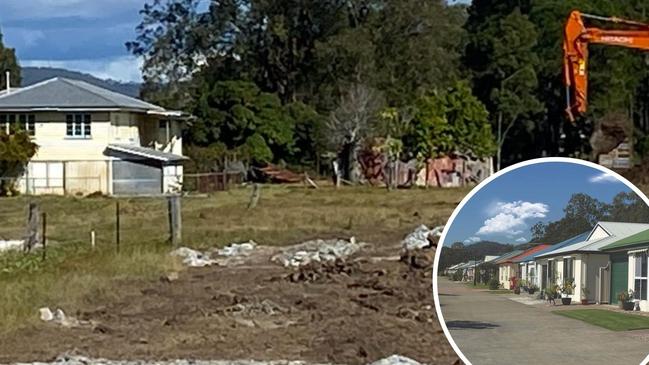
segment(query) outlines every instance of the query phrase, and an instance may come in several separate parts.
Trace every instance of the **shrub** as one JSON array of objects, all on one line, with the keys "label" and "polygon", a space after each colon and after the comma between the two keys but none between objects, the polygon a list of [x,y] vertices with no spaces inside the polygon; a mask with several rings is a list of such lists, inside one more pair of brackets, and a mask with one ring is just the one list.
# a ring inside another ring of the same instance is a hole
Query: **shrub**
[{"label": "shrub", "polygon": [[463,271],[459,270],[458,270],[453,273],[452,278],[453,281],[461,281],[463,278]]},{"label": "shrub", "polygon": [[496,290],[500,287],[500,283],[499,282],[496,278],[491,278],[493,279],[489,280],[489,284],[488,282],[489,288],[491,290]]}]

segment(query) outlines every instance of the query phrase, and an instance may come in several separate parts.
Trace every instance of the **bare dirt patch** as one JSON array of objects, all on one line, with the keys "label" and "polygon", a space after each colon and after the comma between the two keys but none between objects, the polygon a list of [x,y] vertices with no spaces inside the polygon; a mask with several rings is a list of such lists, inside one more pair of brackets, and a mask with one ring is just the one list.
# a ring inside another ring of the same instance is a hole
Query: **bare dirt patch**
[{"label": "bare dirt patch", "polygon": [[235,265],[186,269],[171,280],[166,276],[157,281],[123,281],[116,299],[106,302],[97,302],[78,308],[65,308],[79,320],[96,322],[94,327],[64,328],[46,323],[0,337],[0,362],[46,360],[71,351],[93,357],[116,359],[166,360],[175,359],[248,359],[278,360],[285,359],[344,364],[365,364],[395,354],[400,354],[424,363],[435,364],[452,364],[458,359],[444,337],[435,315],[431,284],[432,250],[404,256],[400,261],[389,255],[400,252],[398,244],[378,249],[371,245],[346,260],[310,264],[296,268],[285,268],[269,260],[279,249],[262,247]]}]

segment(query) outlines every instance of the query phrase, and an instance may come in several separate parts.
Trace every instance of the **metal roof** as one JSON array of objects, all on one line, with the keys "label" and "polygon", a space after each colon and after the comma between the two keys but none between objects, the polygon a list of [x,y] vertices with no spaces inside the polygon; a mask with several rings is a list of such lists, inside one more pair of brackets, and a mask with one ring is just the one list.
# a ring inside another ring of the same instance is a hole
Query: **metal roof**
[{"label": "metal roof", "polygon": [[161,107],[141,100],[92,85],[83,81],[57,77],[24,88],[12,89],[7,93],[6,91],[0,94],[0,110],[31,110],[86,109],[96,110],[107,109],[125,109],[157,114],[162,113],[179,114],[179,112],[168,111]]},{"label": "metal roof", "polygon": [[608,250],[624,248],[629,248],[636,245],[649,243],[649,229],[643,231],[614,242],[601,248],[601,250]]},{"label": "metal roof", "polygon": [[[537,256],[537,258],[554,256],[576,252],[599,252],[602,248],[615,242],[645,230],[649,229],[649,224],[637,223],[611,222],[599,222],[590,232],[587,239],[546,253],[542,255]],[[591,239],[591,236],[599,226],[600,227],[607,232],[608,236],[600,239]]]},{"label": "metal roof", "polygon": [[490,262],[497,264],[503,263],[509,259],[519,255],[525,251],[522,250],[515,250],[505,254]]},{"label": "metal roof", "polygon": [[119,144],[109,144],[107,148],[110,150],[117,152],[136,156],[140,158],[151,159],[166,162],[176,162],[186,160],[188,159],[186,157],[153,149],[135,145]]},{"label": "metal roof", "polygon": [[534,252],[521,258],[518,262],[522,262],[533,261],[537,257],[542,255],[548,252],[556,250],[569,245],[583,241],[590,235],[591,231],[588,231],[583,233],[556,244],[552,245],[541,250],[536,252]]},{"label": "metal roof", "polygon": [[550,246],[551,245],[545,244],[539,244],[525,251],[519,255],[512,258],[512,263],[517,263],[527,261],[529,261],[525,258],[536,253]]}]

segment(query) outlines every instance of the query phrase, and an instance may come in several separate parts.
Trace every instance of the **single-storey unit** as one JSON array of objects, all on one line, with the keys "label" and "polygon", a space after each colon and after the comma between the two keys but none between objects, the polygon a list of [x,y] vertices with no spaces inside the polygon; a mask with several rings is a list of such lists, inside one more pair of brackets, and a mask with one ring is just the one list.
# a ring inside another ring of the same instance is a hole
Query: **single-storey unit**
[{"label": "single-storey unit", "polygon": [[[599,222],[589,233],[585,240],[575,243],[547,252],[536,257],[537,269],[546,279],[546,284],[543,288],[552,283],[563,285],[565,281],[570,279],[574,280],[575,289],[571,297],[575,300],[586,300],[599,303],[617,303],[616,293],[620,290],[626,290],[628,274],[620,268],[616,270],[622,260],[627,264],[629,259],[625,256],[620,258],[601,251],[602,248],[643,231],[649,229],[649,224],[614,222]],[[625,278],[622,281],[621,275]],[[611,270],[610,276],[608,270]]]},{"label": "single-storey unit", "polygon": [[536,279],[537,275],[536,266],[531,258],[535,254],[548,248],[551,245],[545,244],[539,244],[525,251],[519,255],[512,258],[512,263],[519,265],[517,272],[519,281],[525,281],[529,285],[536,285]]},{"label": "single-storey unit", "polygon": [[551,245],[524,258],[528,264],[532,264],[535,266],[536,276],[536,280],[535,284],[541,289],[547,288],[548,283],[548,273],[544,271],[543,265],[546,265],[545,269],[547,270],[548,258],[538,258],[541,256],[552,251],[586,240],[591,230],[575,236],[556,244]]},{"label": "single-storey unit", "polygon": [[649,311],[648,291],[648,281],[649,273],[648,262],[649,240],[649,230],[645,230],[622,239],[601,248],[602,251],[610,254],[611,297],[615,297],[621,292],[630,290],[634,290],[634,298],[640,310],[645,311]]},{"label": "single-storey unit", "polygon": [[511,285],[510,280],[513,278],[518,276],[518,266],[512,263],[511,259],[519,255],[525,251],[521,250],[515,250],[510,252],[509,252],[492,261],[492,263],[496,264],[499,268],[498,273],[498,279],[501,287],[507,289],[511,289]]},{"label": "single-storey unit", "polygon": [[112,195],[152,195],[174,192],[180,189],[183,180],[181,123],[189,117],[182,112],[169,110],[131,97],[110,91],[81,81],[57,77],[27,87],[5,90],[0,95],[0,132],[9,134],[21,129],[30,134],[38,149],[37,154],[32,158],[22,176],[10,176],[19,179],[19,189],[22,193],[35,194],[87,194],[97,192]]}]

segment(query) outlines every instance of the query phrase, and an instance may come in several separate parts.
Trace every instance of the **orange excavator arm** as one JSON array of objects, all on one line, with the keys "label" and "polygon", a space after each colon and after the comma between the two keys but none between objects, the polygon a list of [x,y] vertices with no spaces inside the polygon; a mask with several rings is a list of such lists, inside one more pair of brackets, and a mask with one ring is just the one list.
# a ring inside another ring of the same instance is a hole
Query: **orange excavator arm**
[{"label": "orange excavator arm", "polygon": [[[643,23],[612,17],[604,17],[572,11],[565,26],[563,48],[564,55],[563,60],[564,83],[566,88],[567,116],[573,122],[575,117],[585,113],[587,109],[587,86],[588,44],[593,43],[649,50],[649,25]],[[593,27],[587,27],[583,19],[592,19],[625,25],[631,29],[621,29],[609,30]]]}]

